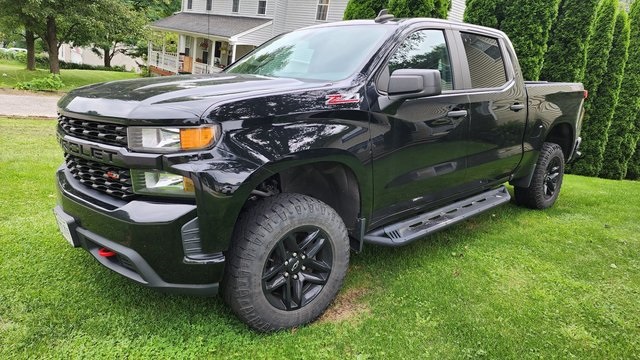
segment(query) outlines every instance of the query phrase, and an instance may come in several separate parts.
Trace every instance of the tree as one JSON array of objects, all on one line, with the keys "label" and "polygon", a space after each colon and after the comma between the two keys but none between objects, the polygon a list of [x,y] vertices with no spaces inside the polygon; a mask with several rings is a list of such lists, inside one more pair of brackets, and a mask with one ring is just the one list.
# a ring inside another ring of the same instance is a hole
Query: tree
[{"label": "tree", "polygon": [[93,30],[94,32],[90,39],[93,52],[104,59],[104,67],[111,68],[111,61],[115,55],[119,53],[126,54],[144,35],[144,27],[147,21],[143,13],[136,11],[130,4],[117,0],[102,0],[101,5],[100,16],[97,20]]},{"label": "tree", "polygon": [[36,33],[38,29],[38,20],[24,11],[21,3],[11,0],[0,0],[0,7],[4,11],[0,15],[0,27],[8,30],[12,32],[11,36],[24,36],[27,50],[27,70],[35,70],[35,42],[38,37]]},{"label": "tree", "polygon": [[500,29],[508,35],[512,42],[516,51],[523,74],[524,78],[530,80],[538,80],[543,64],[550,29],[557,16],[559,3],[560,0],[514,0],[503,3],[504,10],[504,19],[500,25]]},{"label": "tree", "polygon": [[621,89],[618,103],[615,109],[611,128],[609,134],[609,139],[604,156],[605,160],[599,176],[614,179],[623,179],[628,175],[632,178],[637,178],[639,161],[637,151],[638,136],[640,135],[640,45],[640,1],[635,1],[631,6],[629,15],[631,24],[631,31],[629,50],[629,58],[625,67],[625,74]]},{"label": "tree", "polygon": [[344,15],[344,20],[361,19],[374,19],[381,10],[387,7],[388,0],[350,0],[347,5]]},{"label": "tree", "polygon": [[451,0],[389,0],[389,12],[398,18],[421,17],[446,18],[451,5]]},{"label": "tree", "polygon": [[535,80],[539,78],[543,63],[551,27],[557,16],[560,0],[469,0],[465,14],[465,21],[502,30],[509,36],[515,48],[525,79]]},{"label": "tree", "polygon": [[586,63],[586,51],[591,28],[596,16],[599,0],[563,0],[560,6],[558,16],[552,27],[549,37],[548,48],[544,58],[543,68],[540,76],[542,80],[562,82],[582,82]]},{"label": "tree", "polygon": [[467,0],[464,17],[464,21],[470,23],[494,28],[499,29],[502,21],[504,17],[502,13],[502,6],[503,0]]},{"label": "tree", "polygon": [[[608,138],[607,134],[611,125],[612,116],[616,105],[624,73],[624,68],[628,57],[629,35],[629,21],[626,11],[618,11],[615,21],[613,39],[604,71],[596,93],[590,103],[589,109],[583,120],[583,138],[582,151],[585,156],[578,160],[573,167],[571,171],[588,176],[598,176],[602,168],[605,148]],[[594,58],[590,58],[588,70],[596,70],[596,65],[592,65]],[[601,56],[601,51],[597,51],[594,55]],[[590,46],[591,51],[595,50]]]}]

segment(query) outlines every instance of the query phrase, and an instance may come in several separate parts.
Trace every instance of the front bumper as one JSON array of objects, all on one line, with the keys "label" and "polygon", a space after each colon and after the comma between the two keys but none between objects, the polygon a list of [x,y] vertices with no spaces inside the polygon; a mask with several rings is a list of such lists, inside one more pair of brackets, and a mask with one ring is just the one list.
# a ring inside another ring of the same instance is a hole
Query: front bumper
[{"label": "front bumper", "polygon": [[[54,209],[59,219],[66,222],[75,244],[85,249],[104,266],[133,281],[143,285],[165,291],[210,296],[216,294],[224,272],[225,256],[221,253],[193,255],[193,243],[198,241],[197,211],[195,204],[135,200],[126,202],[115,199],[86,187],[77,181],[64,166],[57,171],[59,205]],[[115,252],[114,256],[105,257],[99,254],[101,247]]]}]

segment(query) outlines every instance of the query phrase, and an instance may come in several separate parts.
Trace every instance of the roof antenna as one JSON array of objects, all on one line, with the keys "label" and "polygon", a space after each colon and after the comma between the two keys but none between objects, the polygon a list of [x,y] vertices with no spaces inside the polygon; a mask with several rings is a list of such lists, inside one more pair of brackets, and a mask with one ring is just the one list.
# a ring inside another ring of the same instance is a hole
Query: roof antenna
[{"label": "roof antenna", "polygon": [[377,23],[383,23],[395,18],[396,17],[392,14],[389,14],[387,9],[382,9],[377,16],[374,21]]}]

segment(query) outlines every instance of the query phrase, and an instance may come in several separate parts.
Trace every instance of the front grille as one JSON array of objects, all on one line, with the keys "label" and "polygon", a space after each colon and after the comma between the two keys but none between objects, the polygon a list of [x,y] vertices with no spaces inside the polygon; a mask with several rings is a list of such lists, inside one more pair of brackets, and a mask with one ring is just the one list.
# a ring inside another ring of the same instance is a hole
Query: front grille
[{"label": "front grille", "polygon": [[83,184],[96,190],[124,200],[130,200],[135,196],[132,190],[132,184],[129,169],[122,168],[104,164],[88,160],[65,153],[65,162],[72,175]]},{"label": "front grille", "polygon": [[115,146],[127,146],[127,127],[121,125],[76,119],[71,118],[61,115],[58,119],[59,127],[67,134],[75,137]]}]

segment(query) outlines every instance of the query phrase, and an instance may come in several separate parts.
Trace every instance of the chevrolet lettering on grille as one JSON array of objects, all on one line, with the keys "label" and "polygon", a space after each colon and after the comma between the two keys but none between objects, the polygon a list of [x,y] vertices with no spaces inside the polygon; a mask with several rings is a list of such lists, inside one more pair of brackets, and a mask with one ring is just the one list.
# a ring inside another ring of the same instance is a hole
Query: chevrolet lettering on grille
[{"label": "chevrolet lettering on grille", "polygon": [[110,164],[118,164],[117,157],[116,159],[117,153],[116,152],[103,149],[96,148],[86,144],[81,144],[70,141],[60,137],[59,140],[61,145],[65,152],[75,155],[83,155],[102,162]]}]

